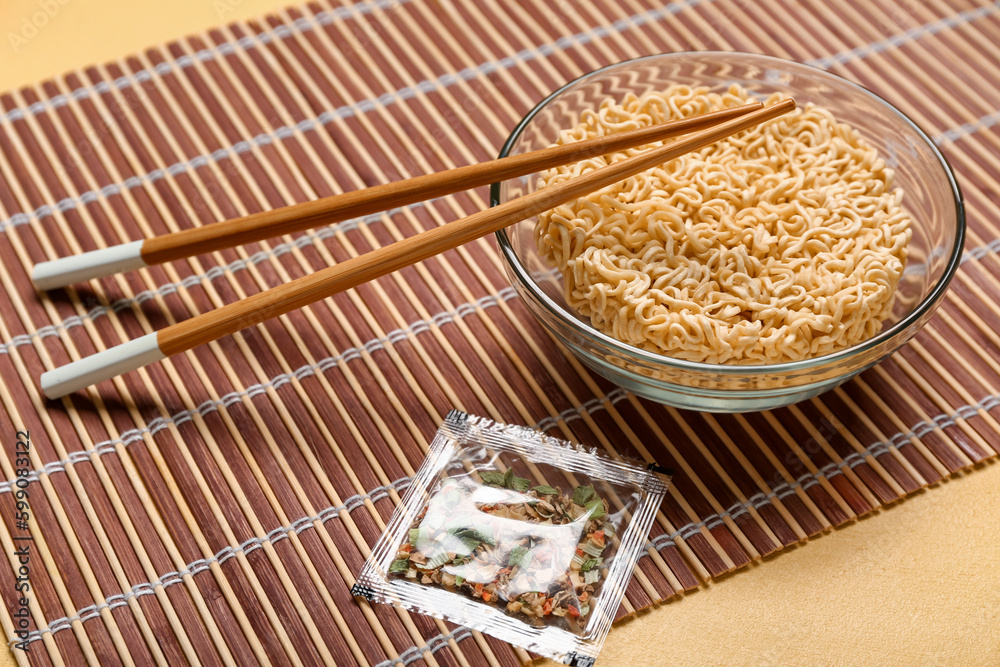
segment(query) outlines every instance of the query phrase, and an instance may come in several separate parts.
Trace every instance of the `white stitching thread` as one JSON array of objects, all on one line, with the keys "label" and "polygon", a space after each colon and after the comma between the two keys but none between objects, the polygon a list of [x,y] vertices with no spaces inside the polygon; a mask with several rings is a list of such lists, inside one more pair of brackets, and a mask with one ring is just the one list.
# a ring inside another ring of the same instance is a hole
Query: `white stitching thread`
[{"label": "white stitching thread", "polygon": [[[992,252],[1000,252],[1000,237],[987,243],[965,251],[961,257],[960,264],[964,263],[971,260],[978,260]],[[997,122],[1000,122],[1000,112],[996,113]]]},{"label": "white stitching thread", "polygon": [[[281,25],[261,33],[245,36],[233,42],[225,42],[198,51],[190,55],[183,55],[172,61],[164,61],[150,68],[116,78],[113,82],[102,81],[92,86],[81,86],[68,93],[60,94],[48,99],[36,102],[24,108],[18,107],[0,115],[0,123],[23,119],[26,111],[34,116],[50,108],[56,108],[66,105],[70,97],[76,100],[88,99],[94,93],[103,93],[108,91],[112,85],[119,90],[129,88],[137,82],[141,83],[152,79],[153,75],[162,76],[173,73],[174,69],[181,70],[192,66],[195,60],[206,63],[222,55],[230,55],[236,51],[234,44],[246,50],[270,43],[275,38],[286,39],[294,34],[287,25]],[[343,20],[372,13],[376,9],[391,9],[407,4],[413,0],[369,0],[351,6],[339,7],[318,13],[308,18],[300,17],[292,22],[300,32],[307,32],[319,26],[329,25],[338,20]]]},{"label": "white stitching thread", "polygon": [[972,10],[962,11],[955,15],[942,18],[932,22],[916,27],[869,44],[840,52],[834,55],[807,61],[811,65],[823,68],[827,68],[834,65],[847,63],[855,59],[863,59],[869,56],[884,52],[910,42],[916,41],[926,36],[931,36],[941,32],[995,13],[1000,9],[1000,3],[995,3]]},{"label": "white stitching thread", "polygon": [[[92,449],[73,453],[65,459],[48,463],[39,469],[31,471],[26,478],[29,482],[36,481],[40,475],[64,471],[66,465],[85,462],[93,456],[113,452],[118,444],[128,445],[142,439],[145,434],[154,435],[171,423],[179,425],[190,420],[195,412],[203,416],[223,406],[228,406],[246,396],[253,396],[264,392],[269,387],[278,387],[294,378],[299,380],[360,357],[359,347],[352,347],[335,356],[326,357],[312,364],[303,366],[288,374],[279,374],[265,383],[253,385],[241,391],[226,394],[216,401],[206,401],[193,410],[184,410],[168,418],[156,418],[143,428],[123,432],[119,438],[99,443]],[[1000,394],[986,396],[975,404],[960,406],[950,415],[940,414],[927,421],[921,421],[914,425],[908,433],[898,432],[882,442],[871,443],[863,452],[853,452],[842,459],[840,466],[855,467],[864,462],[864,455],[878,456],[888,451],[888,446],[900,447],[912,438],[920,438],[938,427],[943,428],[956,424],[955,419],[966,420],[981,410],[987,411],[1000,406]],[[369,352],[381,349],[388,343],[395,344],[409,337],[429,330],[432,324],[438,327],[474,312],[476,308],[484,310],[516,297],[516,291],[510,286],[495,294],[482,297],[473,304],[463,304],[454,310],[436,314],[428,320],[417,321],[405,327],[388,332],[385,336],[370,340],[359,346]],[[621,388],[611,391],[604,399],[592,399],[576,409],[570,408],[556,416],[543,419],[535,428],[548,431],[561,419],[565,421],[580,417],[583,411],[590,412],[603,408],[603,402],[608,401],[613,405],[628,396]],[[13,481],[2,481],[0,485],[0,494],[11,490]],[[801,484],[797,481],[792,483],[790,490],[777,497],[785,497]],[[770,491],[768,498],[775,498],[784,484]],[[828,478],[841,473],[840,468],[823,476]]]},{"label": "white stitching thread", "polygon": [[129,592],[110,596],[102,603],[81,608],[75,615],[54,620],[45,627],[31,632],[27,638],[28,643],[37,640],[46,633],[54,633],[70,627],[77,621],[84,621],[99,616],[102,611],[128,605],[129,599],[155,594],[157,588],[162,588],[183,582],[184,577],[194,575],[209,569],[213,563],[221,563],[242,553],[247,555],[267,543],[271,544],[315,526],[316,522],[324,523],[345,511],[349,512],[363,504],[365,499],[377,500],[386,495],[390,489],[399,490],[409,485],[411,480],[408,476],[386,485],[378,487],[364,494],[357,494],[349,498],[342,505],[329,507],[315,515],[301,518],[287,526],[275,528],[264,536],[251,538],[235,547],[226,546],[211,557],[195,560],[181,570],[166,573],[155,582],[143,582],[132,587]]},{"label": "white stitching thread", "polygon": [[[833,464],[829,464],[815,474],[806,473],[792,483],[783,483],[776,487],[769,494],[758,493],[741,503],[737,503],[720,513],[713,514],[697,522],[692,522],[671,533],[660,535],[645,544],[644,552],[651,548],[658,551],[667,547],[676,545],[675,541],[688,539],[698,533],[703,526],[709,530],[725,523],[724,516],[733,519],[748,512],[749,507],[757,509],[770,503],[774,497],[783,498],[795,493],[795,488],[801,486],[804,490],[818,483],[821,478],[840,474],[841,470],[837,468],[827,475],[823,473]],[[993,407],[1000,405],[1000,396],[990,396],[982,400],[979,405],[989,405]],[[867,449],[872,450],[879,446],[885,447],[884,443],[876,442]],[[442,636],[438,635],[431,642]],[[641,557],[648,555],[644,553]],[[381,663],[387,665],[392,663]]]},{"label": "white stitching thread", "polygon": [[[266,382],[252,385],[242,390],[228,393],[216,400],[208,400],[191,410],[184,410],[166,418],[159,417],[151,421],[143,428],[133,429],[123,432],[119,438],[102,442],[90,449],[71,453],[66,459],[48,463],[41,468],[30,472],[25,478],[29,482],[37,481],[41,475],[48,475],[65,470],[67,465],[88,461],[94,455],[101,455],[115,451],[116,446],[120,444],[127,446],[131,443],[141,441],[146,434],[153,435],[171,424],[180,425],[191,420],[196,413],[203,417],[221,407],[228,407],[246,397],[252,397],[265,392],[269,388],[277,388],[295,378],[299,380],[360,357],[359,347],[352,347],[335,356],[326,357],[312,364],[305,365],[291,372],[277,375]],[[472,307],[440,313],[434,316],[435,324],[440,326],[464,317],[478,309],[485,309],[496,306],[515,297],[517,293],[512,286],[501,290],[495,295],[487,295],[477,300]],[[391,331],[386,336],[369,340],[360,347],[370,353],[385,347],[387,343],[397,343],[430,328],[427,321],[418,321],[406,327]],[[609,393],[606,399],[616,402],[625,397],[616,390]],[[13,482],[4,480],[0,485],[0,493],[10,492]],[[569,420],[575,411],[569,409],[557,417]],[[595,406],[590,406],[587,411],[591,411]]]},{"label": "white stitching thread", "polygon": [[[98,191],[106,197],[161,179],[168,172],[174,175],[206,164],[208,159],[215,161],[252,150],[250,143],[258,146],[272,143],[276,137],[291,136],[295,130],[305,133],[330,123],[337,119],[371,111],[378,104],[384,107],[399,101],[414,97],[417,91],[427,92],[439,86],[447,88],[461,80],[468,81],[480,75],[514,67],[517,63],[547,57],[574,44],[583,45],[613,33],[618,33],[629,27],[629,23],[640,26],[684,9],[715,0],[686,0],[672,3],[666,7],[635,14],[626,21],[617,21],[610,27],[600,26],[519,52],[515,55],[463,69],[456,73],[445,73],[433,80],[427,80],[384,94],[373,100],[365,100],[324,112],[314,119],[305,119],[293,126],[282,126],[269,133],[263,133],[225,148],[137,176],[130,177],[121,184],[109,184]],[[999,2],[989,6],[968,11],[915,28],[885,39],[822,59],[807,61],[815,66],[829,66],[822,63],[846,62],[865,57],[982,17],[1000,10]],[[95,191],[87,191],[76,197],[65,198],[54,205],[45,204],[28,213],[20,212],[0,223],[0,232],[54,214],[56,210],[65,211],[92,200],[96,195]],[[939,136],[935,141],[951,140],[1000,121],[1000,111],[971,123],[966,123]]]},{"label": "white stitching thread", "polygon": [[[134,586],[130,593],[111,596],[104,603],[83,608],[76,616],[59,619],[49,624],[47,628],[34,631],[33,635],[28,641],[39,639],[46,632],[55,632],[69,627],[77,620],[83,621],[100,615],[100,611],[126,605],[129,598],[154,593],[157,586],[165,587],[182,581],[182,576],[195,574],[209,567],[212,562],[223,562],[241,552],[248,553],[254,549],[261,547],[264,542],[273,542],[288,536],[289,532],[297,533],[312,525],[317,520],[323,522],[337,515],[341,511],[346,509],[350,511],[352,503],[356,504],[363,501],[364,497],[372,497],[376,494],[387,492],[389,487],[379,487],[363,495],[359,494],[354,496],[341,506],[328,508],[314,517],[299,519],[288,527],[275,529],[263,538],[253,538],[236,547],[226,547],[210,558],[194,561],[184,570],[165,574],[159,580],[158,584],[147,582]],[[917,39],[927,34],[931,34],[963,22],[958,19],[972,20],[996,11],[996,3],[992,6],[963,12],[956,17],[950,17],[937,22],[939,26],[936,30],[933,24],[910,30],[903,34],[908,39],[901,39],[895,36],[881,42],[838,54],[827,59],[821,59],[813,64],[845,62],[856,57],[862,58],[872,53],[877,53],[910,40]],[[983,399],[975,406],[963,406],[956,411],[953,416],[940,415],[931,420],[936,424],[943,427],[955,423],[953,417],[966,418],[979,409],[987,410],[1000,405],[1000,396],[992,395]],[[983,117],[974,123],[967,123],[954,130],[950,130],[934,138],[936,142],[953,141],[963,134],[968,134],[993,125],[1000,121],[1000,112]],[[433,652],[438,649],[433,646],[436,642],[442,645],[450,638],[455,637],[462,633],[469,634],[467,629],[459,628],[446,635],[439,635],[428,641],[423,648],[413,647],[402,653],[399,660],[387,661],[382,665],[391,665],[400,663],[407,664],[418,657],[424,651],[429,649]],[[711,520],[710,528],[722,523],[721,515],[716,514],[695,524],[691,524],[669,535],[661,535],[648,544],[660,549],[658,544],[671,543],[683,533],[691,534]],[[812,478],[803,489],[819,481],[814,475],[804,475],[790,485],[786,483],[772,490],[765,498],[788,496],[807,476]],[[130,432],[117,441],[126,445],[142,437],[143,431],[153,433],[166,426],[166,420],[160,418],[153,421],[147,429]],[[734,517],[746,512],[746,508],[751,505],[758,507],[770,501],[757,499],[762,494],[757,494],[745,503],[735,505],[721,514]],[[930,427],[927,422],[920,422],[907,434],[897,434],[888,440],[894,444],[898,437],[908,438],[909,436],[918,437],[926,432],[925,426]],[[603,408],[603,402],[588,401],[579,408],[588,412]],[[13,224],[23,224],[14,222],[18,217],[26,214],[20,213],[0,225],[0,231]],[[621,396],[612,399],[610,394],[605,399],[610,405],[627,396],[623,390],[615,390],[622,392]],[[855,453],[844,459],[844,463],[856,456],[858,460],[848,465],[854,466],[864,461],[862,457]],[[175,416],[180,420],[173,423],[179,423],[190,419],[190,410]],[[867,450],[873,453],[876,448],[887,449],[885,443],[878,442],[870,446]],[[100,453],[100,447],[110,446],[112,451],[114,442],[110,441],[96,446],[92,453]],[[40,329],[35,335],[42,337],[55,334],[55,326],[51,334]],[[72,462],[72,456],[65,461],[49,464],[41,470],[45,471],[50,466]],[[10,489],[10,482],[0,483],[0,492]],[[68,205],[65,199],[55,205],[61,211]],[[19,336],[6,345],[13,345],[20,337],[30,340],[30,336]],[[391,487],[410,480],[405,478],[388,485]],[[411,657],[403,658],[409,651],[418,651]],[[90,457],[84,453],[78,452],[74,455],[83,455],[84,460]],[[79,89],[71,94],[78,99]],[[777,492],[783,487],[789,487],[787,491]],[[574,411],[568,410],[559,415],[562,416]],[[553,418],[548,418],[538,425],[544,424]],[[19,110],[15,109],[8,113],[12,115]],[[71,326],[68,319],[63,325]],[[85,197],[90,193],[83,193],[81,200]],[[199,409],[211,402],[205,402]],[[303,372],[304,367],[295,373]],[[603,36],[608,33],[604,32],[598,35]],[[65,103],[62,99],[57,105]],[[620,22],[615,23],[616,30]],[[600,31],[594,29],[595,35]],[[3,351],[8,350],[5,344]],[[732,511],[738,506],[737,512]],[[879,49],[879,44],[885,45]],[[385,340],[391,340],[389,335]],[[117,79],[115,85],[120,83]]]},{"label": "white stitching thread", "polygon": [[457,643],[472,635],[471,631],[467,628],[461,626],[447,634],[440,634],[433,637],[422,646],[414,646],[404,651],[395,659],[389,659],[377,664],[375,667],[392,667],[396,665],[406,665],[420,658],[425,651],[429,650],[433,654],[441,648],[446,645],[449,640],[454,639]]},{"label": "white stitching thread", "polygon": [[582,418],[582,413],[591,413],[605,408],[604,402],[613,405],[626,398],[628,394],[623,388],[616,388],[602,398],[594,398],[575,408],[570,408],[565,410],[554,417],[549,417],[544,419],[533,427],[539,430],[546,431],[556,427],[559,421],[567,422],[575,419]]},{"label": "white stitching thread", "polygon": [[[163,588],[183,581],[184,576],[193,575],[208,568],[214,562],[220,563],[240,553],[249,553],[269,542],[273,543],[288,536],[291,532],[298,533],[313,525],[317,521],[324,522],[336,516],[342,511],[351,511],[369,498],[374,502],[387,494],[389,489],[401,489],[411,482],[411,477],[403,477],[387,485],[378,487],[363,494],[357,494],[349,498],[341,505],[328,507],[316,515],[298,519],[288,526],[275,528],[264,536],[252,538],[235,547],[227,546],[209,558],[195,560],[182,570],[165,573],[155,582],[146,582],[134,585],[129,592],[111,596],[102,603],[82,608],[75,615],[54,620],[45,627],[34,631],[28,635],[28,642],[35,641],[47,632],[53,633],[69,627],[76,621],[84,621],[100,615],[100,611],[127,605],[129,599],[155,593],[155,588]],[[626,392],[619,388],[603,397],[590,400],[578,407],[562,411],[555,419],[568,420],[579,417],[584,411],[589,413],[621,400],[627,396]],[[531,428],[539,429],[554,418],[550,417],[542,420]],[[11,483],[5,482],[8,491]],[[13,639],[10,644],[17,643]]]},{"label": "white stitching thread", "polygon": [[991,128],[1000,122],[1000,111],[987,114],[973,121],[964,123],[956,128],[950,129],[938,135],[933,138],[934,142],[939,145],[948,142],[953,142],[964,136],[971,135],[982,130]]},{"label": "white stitching thread", "polygon": [[[230,147],[219,149],[208,155],[203,155],[137,176],[131,177],[121,185],[112,183],[97,191],[106,196],[117,195],[124,189],[129,189],[161,179],[168,172],[174,175],[205,163],[209,159],[218,161],[226,157],[250,151],[252,144],[259,146],[272,143],[276,137],[284,134],[290,136],[295,129],[303,133],[331,123],[337,118],[345,118],[370,112],[378,104],[384,107],[414,97],[418,91],[429,92],[441,87],[447,88],[461,81],[467,81],[500,69],[509,69],[519,63],[547,57],[574,44],[584,45],[616,31],[601,25],[588,30],[531,48],[522,50],[515,55],[496,61],[488,61],[474,67],[465,68],[456,73],[445,73],[433,80],[424,80],[413,86],[407,86],[374,99],[367,99],[324,112],[314,119],[305,119],[293,126],[282,126],[269,133],[261,133],[250,139],[239,142]],[[97,195],[92,189],[76,197],[67,197],[53,205],[44,204],[30,213],[21,212],[0,223],[0,232],[54,214],[56,210],[63,211],[75,208],[86,199]],[[682,0],[661,8],[635,14],[630,18],[638,26],[677,12],[684,8],[715,1],[711,0]]]},{"label": "white stitching thread", "polygon": [[[400,489],[410,482],[410,477],[403,477],[386,486],[377,487],[366,493],[353,496],[339,506],[327,508],[315,516],[300,518],[288,526],[276,528],[263,537],[255,537],[236,547],[227,546],[210,558],[195,560],[183,570],[163,574],[156,583],[146,582],[135,585],[129,593],[117,594],[106,599],[104,603],[83,608],[76,615],[55,620],[46,627],[32,632],[27,641],[36,641],[46,632],[55,632],[69,627],[77,620],[83,621],[98,616],[101,610],[125,605],[130,598],[154,593],[156,588],[180,583],[183,576],[200,572],[213,562],[223,562],[241,552],[248,553],[268,542],[273,542],[282,539],[292,532],[298,533],[313,525],[317,520],[324,522],[345,510],[350,512],[367,498],[374,501],[386,495],[390,487]],[[676,539],[688,539],[705,527],[709,530],[724,523],[724,516],[734,519],[744,513],[751,507],[758,508],[770,503],[775,496],[780,499],[795,493],[796,487],[808,488],[827,475],[822,474],[830,464],[816,474],[806,473],[792,483],[782,483],[766,494],[758,493],[741,503],[737,503],[720,513],[713,514],[697,522],[690,523],[672,533],[658,536],[646,544],[645,548],[661,549],[675,544]],[[566,421],[608,407],[627,397],[627,392],[619,388],[602,398],[596,398],[561,413],[556,417]],[[992,395],[981,400],[977,405],[981,410],[1000,406],[1000,396]],[[841,466],[856,458],[854,465],[865,461],[860,453],[852,453],[842,461]],[[885,442],[876,442],[865,449],[869,453],[879,447],[885,447]],[[554,420],[550,417],[539,421],[533,428],[540,428]],[[396,661],[382,664],[408,664],[412,659],[403,659],[402,655]],[[428,641],[428,646],[446,636],[439,635]],[[11,482],[4,482],[8,490]]]},{"label": "white stitching thread", "polygon": [[952,425],[956,417],[964,419],[975,415],[980,410],[988,410],[1000,406],[1000,394],[987,396],[977,403],[960,407],[951,416],[939,415],[929,421],[918,422],[909,433],[898,433],[882,441],[878,441],[870,445],[861,452],[854,452],[843,458],[840,464],[830,462],[816,473],[806,473],[793,482],[786,482],[774,487],[768,494],[760,493],[756,494],[744,502],[735,504],[723,512],[711,515],[698,522],[688,524],[672,533],[659,536],[647,544],[647,548],[651,546],[658,549],[673,543],[676,538],[687,539],[704,527],[710,529],[722,523],[722,517],[728,516],[733,519],[747,512],[750,507],[759,508],[775,498],[781,499],[795,493],[796,488],[807,489],[820,483],[820,479],[828,479],[841,473],[844,466],[852,468],[866,462],[864,457],[871,456],[876,457],[889,453],[891,447],[897,448],[907,443],[911,437],[920,437],[932,429],[934,424]]},{"label": "white stitching thread", "polygon": [[[132,86],[134,82],[144,82],[152,79],[153,75],[162,76],[173,72],[173,68],[184,69],[191,66],[195,60],[206,62],[213,60],[219,55],[227,56],[235,52],[234,43],[245,50],[273,41],[273,36],[283,40],[295,34],[286,24],[260,33],[246,36],[232,42],[224,42],[155,66],[119,77],[111,83],[120,91]],[[941,19],[923,26],[919,26],[877,42],[811,61],[815,66],[826,67],[879,53],[965,23],[971,22],[997,11],[996,6],[986,6]],[[375,8],[390,9],[407,4],[413,0],[373,0],[317,13],[311,16],[295,18],[292,23],[300,34],[334,22],[373,12]],[[70,92],[33,103],[25,108],[14,108],[0,116],[0,122],[19,120],[25,116],[25,109],[34,116],[47,108],[58,108],[66,105],[70,97],[76,100],[89,98],[93,92],[104,92],[109,89],[107,82],[100,82],[91,87],[81,86]],[[613,32],[619,33],[635,25],[640,26],[649,20],[635,16],[612,22],[610,30],[601,25],[594,29],[595,37],[602,38]],[[552,43],[560,50],[573,45],[573,37],[564,37]],[[483,63],[484,73],[495,71],[496,65],[508,59]],[[378,100],[399,98],[400,90],[381,95]],[[686,6],[693,6],[701,2],[689,2]]]},{"label": "white stitching thread", "polygon": [[[214,280],[226,274],[230,275],[274,257],[278,257],[291,252],[293,246],[302,249],[341,232],[345,233],[362,225],[369,225],[379,220],[385,215],[391,216],[401,212],[403,208],[397,208],[349,220],[308,232],[290,242],[285,242],[275,245],[271,249],[256,253],[247,259],[236,260],[225,266],[215,266],[204,273],[191,275],[178,282],[164,284],[153,290],[145,290],[133,296],[120,299],[107,306],[99,305],[81,316],[72,316],[59,323],[43,326],[34,332],[13,337],[9,342],[0,345],[0,354],[9,353],[10,349],[32,344],[32,339],[58,336],[60,330],[66,330],[111,313],[117,313],[132,306],[157,297],[176,293],[180,287],[190,288],[207,280]],[[407,208],[412,209],[432,203],[438,199],[414,203]],[[463,304],[459,307],[472,308],[471,304]]]}]

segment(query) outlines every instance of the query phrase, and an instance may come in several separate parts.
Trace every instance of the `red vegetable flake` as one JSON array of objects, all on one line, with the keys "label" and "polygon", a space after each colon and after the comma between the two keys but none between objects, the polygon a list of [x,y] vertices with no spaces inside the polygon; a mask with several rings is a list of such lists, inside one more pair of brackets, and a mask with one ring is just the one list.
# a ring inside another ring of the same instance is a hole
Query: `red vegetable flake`
[{"label": "red vegetable flake", "polygon": [[[540,617],[553,617],[545,622],[563,623],[583,617],[581,609],[590,596],[600,595],[592,591],[574,595],[582,576],[567,569],[565,573],[551,573],[551,568],[558,560],[562,568],[565,552],[545,545],[545,540],[535,543],[522,537],[508,544],[495,544],[492,538],[483,540],[484,535],[496,536],[504,534],[494,523],[510,520],[541,523],[540,515],[525,514],[524,503],[489,503],[476,506],[479,511],[490,515],[488,519],[480,515],[476,526],[449,532],[470,547],[470,554],[453,554],[450,562],[457,567],[471,562],[480,574],[485,574],[485,568],[499,567],[489,581],[474,582],[446,577],[441,565],[428,569],[422,566],[431,561],[440,562],[442,547],[432,540],[421,539],[419,546],[410,542],[401,544],[396,557],[401,564],[414,563],[423,573],[422,583],[439,585],[464,592],[486,603],[505,605],[508,614],[523,613],[537,624]],[[596,530],[579,536],[579,540],[572,549],[577,563],[588,563],[589,552],[597,545],[603,548],[606,538],[605,532],[600,528],[606,520],[599,517],[587,522]],[[564,491],[547,495],[543,502],[556,508],[550,523],[562,525],[573,521],[572,499]],[[528,581],[546,591],[522,592],[510,596],[510,587],[522,584],[509,581],[515,570],[521,570]],[[407,572],[395,572],[392,576],[405,577]],[[450,507],[440,507],[437,511],[448,512]],[[539,492],[529,489],[526,493],[533,496]],[[411,527],[411,537],[419,524]],[[535,581],[540,571],[543,580]]]}]

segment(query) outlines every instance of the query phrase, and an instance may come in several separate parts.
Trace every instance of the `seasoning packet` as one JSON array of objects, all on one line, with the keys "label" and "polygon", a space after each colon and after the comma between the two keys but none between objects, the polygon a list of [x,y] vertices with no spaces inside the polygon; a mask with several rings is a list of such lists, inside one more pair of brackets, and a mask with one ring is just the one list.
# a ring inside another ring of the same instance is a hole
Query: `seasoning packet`
[{"label": "seasoning packet", "polygon": [[612,459],[596,451],[553,438],[529,428],[502,424],[453,410],[440,428],[421,467],[361,571],[351,594],[437,617],[487,633],[541,655],[573,665],[592,666],[606,636],[667,487],[670,471],[660,467]]}]

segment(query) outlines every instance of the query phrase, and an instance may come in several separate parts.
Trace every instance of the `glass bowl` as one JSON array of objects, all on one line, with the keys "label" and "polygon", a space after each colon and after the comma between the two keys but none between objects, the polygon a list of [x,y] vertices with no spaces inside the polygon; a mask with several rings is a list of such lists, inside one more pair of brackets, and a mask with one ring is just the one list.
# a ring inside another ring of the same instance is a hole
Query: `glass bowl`
[{"label": "glass bowl", "polygon": [[[824,393],[889,356],[911,338],[931,317],[960,263],[966,223],[961,194],[952,170],[929,137],[902,113],[866,89],[827,72],[797,63],[755,54],[728,52],[687,52],[644,57],[597,70],[563,86],[535,107],[514,129],[501,151],[501,157],[551,146],[560,129],[575,126],[581,110],[596,108],[605,97],[621,98],[626,92],[642,93],[680,83],[722,91],[734,82],[763,97],[778,91],[793,97],[799,106],[812,102],[830,109],[837,118],[856,127],[895,172],[895,186],[905,190],[903,204],[912,216],[912,234],[906,268],[899,284],[893,311],[875,337],[834,353],[799,361],[764,365],[725,365],[687,361],[632,347],[596,329],[564,301],[561,277],[538,253],[533,234],[535,216],[496,233],[501,254],[510,281],[536,318],[589,368],[638,395],[676,407],[713,412],[743,412],[773,409]],[[538,173],[492,185],[491,204],[496,205],[534,191]]]}]

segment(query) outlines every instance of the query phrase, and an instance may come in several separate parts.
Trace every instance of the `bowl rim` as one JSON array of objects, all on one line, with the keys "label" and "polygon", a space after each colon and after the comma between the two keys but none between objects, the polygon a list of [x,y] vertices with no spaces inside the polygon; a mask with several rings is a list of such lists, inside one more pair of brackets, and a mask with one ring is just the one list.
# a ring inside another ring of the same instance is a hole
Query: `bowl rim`
[{"label": "bowl rim", "polygon": [[[755,370],[766,370],[768,374],[791,373],[836,363],[873,349],[908,330],[911,325],[919,320],[941,299],[961,263],[967,226],[963,196],[952,167],[930,136],[910,118],[882,97],[861,85],[815,66],[767,55],[734,51],[696,51],[653,54],[604,66],[573,79],[548,95],[526,114],[513,130],[503,145],[498,157],[506,157],[530,121],[555,98],[576,85],[612,69],[651,60],[703,57],[747,58],[772,64],[787,71],[790,66],[812,71],[855,89],[889,111],[911,128],[930,150],[943,170],[951,189],[956,217],[955,238],[948,263],[941,277],[928,294],[908,315],[873,337],[851,346],[825,355],[800,360],[770,364],[715,364],[681,359],[629,345],[582,322],[542,291],[518,259],[511,244],[505,227],[495,233],[499,249],[518,280],[542,306],[559,319],[567,322],[581,335],[608,348],[613,352],[656,365],[665,365],[688,371],[729,375],[744,375]],[[500,182],[490,185],[490,206],[500,205]]]}]

